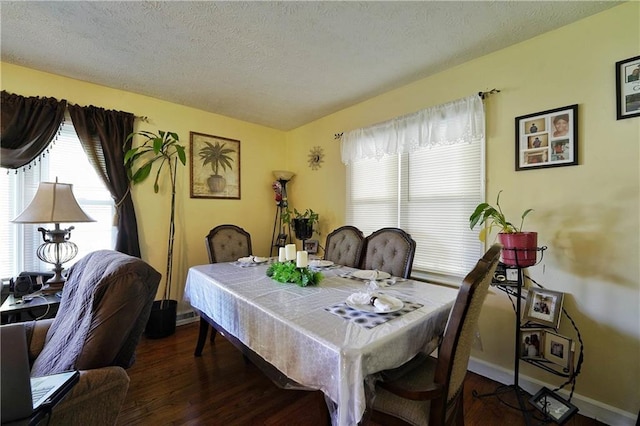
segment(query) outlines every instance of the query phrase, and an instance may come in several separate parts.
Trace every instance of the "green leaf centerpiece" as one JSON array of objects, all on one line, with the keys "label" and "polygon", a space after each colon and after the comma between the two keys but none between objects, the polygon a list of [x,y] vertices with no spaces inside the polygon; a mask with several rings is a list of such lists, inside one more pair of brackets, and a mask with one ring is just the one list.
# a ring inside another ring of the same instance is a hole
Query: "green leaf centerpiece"
[{"label": "green leaf centerpiece", "polygon": [[296,267],[296,262],[286,261],[288,262],[278,262],[271,264],[267,270],[266,275],[279,282],[284,283],[294,283],[302,287],[317,285],[322,280],[323,276],[320,272],[315,272],[307,267],[301,268]]}]

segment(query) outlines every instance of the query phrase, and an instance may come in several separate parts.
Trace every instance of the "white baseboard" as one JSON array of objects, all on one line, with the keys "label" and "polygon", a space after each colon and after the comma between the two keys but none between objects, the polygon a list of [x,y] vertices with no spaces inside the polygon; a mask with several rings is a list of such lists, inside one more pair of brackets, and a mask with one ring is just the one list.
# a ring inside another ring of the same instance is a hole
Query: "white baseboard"
[{"label": "white baseboard", "polygon": [[[574,393],[571,403],[579,408],[579,414],[591,418],[595,419],[608,425],[623,426],[635,426],[638,414],[627,412],[595,400]],[[469,370],[482,376],[489,378],[502,384],[513,384],[513,370],[509,370],[472,357],[469,362]],[[557,386],[549,384],[527,376],[520,374],[519,379],[519,384],[522,389],[533,395],[539,391],[542,386],[553,389]],[[564,389],[558,392],[563,397],[568,398],[568,393]]]}]

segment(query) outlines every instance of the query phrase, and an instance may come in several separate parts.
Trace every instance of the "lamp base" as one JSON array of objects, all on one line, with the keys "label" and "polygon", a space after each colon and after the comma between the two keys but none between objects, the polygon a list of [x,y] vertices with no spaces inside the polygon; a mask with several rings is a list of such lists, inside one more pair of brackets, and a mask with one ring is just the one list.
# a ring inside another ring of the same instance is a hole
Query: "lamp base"
[{"label": "lamp base", "polygon": [[64,284],[66,282],[52,282],[48,281],[43,284],[43,285],[40,291],[41,291],[42,294],[54,294],[63,290]]}]

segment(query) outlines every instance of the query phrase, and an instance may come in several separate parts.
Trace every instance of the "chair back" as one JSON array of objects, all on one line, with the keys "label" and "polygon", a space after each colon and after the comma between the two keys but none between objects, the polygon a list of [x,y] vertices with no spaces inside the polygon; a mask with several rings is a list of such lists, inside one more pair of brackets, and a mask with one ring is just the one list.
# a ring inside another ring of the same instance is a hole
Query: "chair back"
[{"label": "chair back", "polygon": [[443,385],[446,392],[446,399],[433,400],[430,415],[430,424],[440,424],[436,419],[446,419],[451,414],[456,412],[456,405],[462,403],[462,389],[467,370],[472,344],[477,322],[495,270],[498,263],[502,245],[494,244],[477,263],[472,270],[464,279],[460,288],[449,318],[441,345],[438,350],[438,356],[434,379],[435,383]]},{"label": "chair back", "polygon": [[348,225],[337,228],[327,235],[325,247],[324,259],[332,261],[336,264],[351,267],[358,268],[360,263],[364,241],[364,235],[357,227]]},{"label": "chair back", "polygon": [[210,263],[230,262],[235,261],[239,258],[248,256],[252,254],[251,235],[242,228],[231,224],[223,224],[213,228],[205,238]]},{"label": "chair back", "polygon": [[57,373],[73,369],[86,370],[110,366],[127,368],[133,364],[136,347],[148,320],[161,276],[156,270],[140,259],[112,250],[100,250],[89,254],[77,262],[70,270],[64,288],[58,312],[47,334],[43,349],[34,362],[31,371],[33,377]]},{"label": "chair back", "polygon": [[380,229],[368,236],[365,240],[362,258],[360,265],[361,269],[384,271],[394,276],[409,278],[411,271],[416,248],[416,243],[407,232],[401,229],[388,227]]}]

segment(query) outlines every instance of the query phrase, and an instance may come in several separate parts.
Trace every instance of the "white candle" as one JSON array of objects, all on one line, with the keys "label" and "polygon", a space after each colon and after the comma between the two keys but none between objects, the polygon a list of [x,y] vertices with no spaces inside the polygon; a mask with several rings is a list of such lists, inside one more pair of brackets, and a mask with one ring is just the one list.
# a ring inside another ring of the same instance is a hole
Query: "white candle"
[{"label": "white candle", "polygon": [[279,262],[285,262],[286,260],[286,254],[285,247],[280,247],[279,250],[279,259],[278,257]]},{"label": "white candle", "polygon": [[286,260],[292,260],[296,259],[296,248],[295,244],[287,244],[285,247],[285,256]]},{"label": "white candle", "polygon": [[308,252],[306,251],[298,251],[297,254],[296,263],[296,267],[300,268],[307,267],[308,265]]}]

